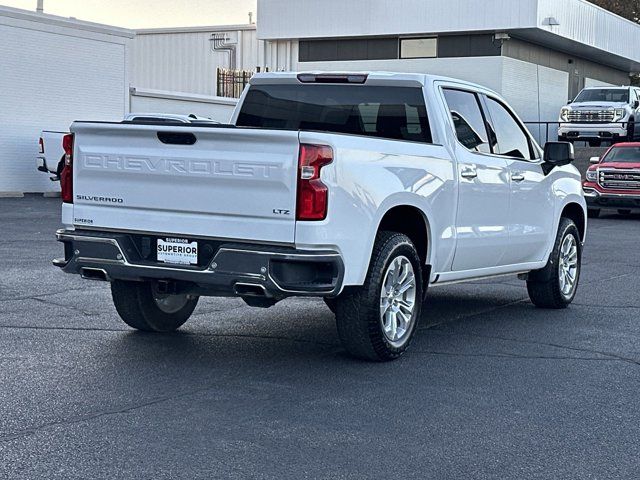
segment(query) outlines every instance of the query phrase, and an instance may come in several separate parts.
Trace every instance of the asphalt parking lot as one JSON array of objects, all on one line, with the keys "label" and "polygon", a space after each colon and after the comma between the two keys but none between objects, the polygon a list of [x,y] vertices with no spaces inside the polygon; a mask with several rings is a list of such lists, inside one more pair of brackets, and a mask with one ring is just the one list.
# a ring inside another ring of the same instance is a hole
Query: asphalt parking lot
[{"label": "asphalt parking lot", "polygon": [[62,252],[53,235],[58,225],[60,200],[31,197],[0,201],[0,478],[256,478],[607,479],[640,478],[640,218],[611,215],[592,221],[585,252],[582,284],[575,304],[566,311],[535,310],[528,301],[524,283],[512,278],[431,289],[419,334],[407,356],[391,364],[372,364],[350,359],[341,351],[332,315],[321,300],[289,300],[269,310],[250,310],[241,300],[203,299],[191,321],[176,335],[135,334],[120,321],[110,300],[108,285],[61,274],[49,261]]}]

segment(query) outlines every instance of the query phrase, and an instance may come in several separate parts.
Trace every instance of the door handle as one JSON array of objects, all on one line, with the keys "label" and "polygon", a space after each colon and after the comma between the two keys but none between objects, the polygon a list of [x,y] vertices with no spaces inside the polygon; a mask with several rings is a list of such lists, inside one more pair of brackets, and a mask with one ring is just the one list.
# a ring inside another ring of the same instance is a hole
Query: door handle
[{"label": "door handle", "polygon": [[520,173],[514,173],[511,178],[513,182],[521,182],[525,180],[525,178],[524,174]]},{"label": "door handle", "polygon": [[465,178],[466,179],[474,179],[478,177],[477,171],[475,168],[467,167],[461,171],[461,177]]}]

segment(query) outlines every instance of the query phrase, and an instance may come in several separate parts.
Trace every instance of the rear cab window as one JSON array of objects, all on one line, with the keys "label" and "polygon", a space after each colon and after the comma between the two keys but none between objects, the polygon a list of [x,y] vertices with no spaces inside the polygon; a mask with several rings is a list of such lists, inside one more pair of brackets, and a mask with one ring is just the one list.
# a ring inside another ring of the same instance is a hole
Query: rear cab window
[{"label": "rear cab window", "polygon": [[249,127],[298,131],[302,130],[366,136],[423,143],[433,143],[422,87],[392,87],[336,84],[280,84],[278,85],[252,85],[247,93],[236,123],[237,127]]}]

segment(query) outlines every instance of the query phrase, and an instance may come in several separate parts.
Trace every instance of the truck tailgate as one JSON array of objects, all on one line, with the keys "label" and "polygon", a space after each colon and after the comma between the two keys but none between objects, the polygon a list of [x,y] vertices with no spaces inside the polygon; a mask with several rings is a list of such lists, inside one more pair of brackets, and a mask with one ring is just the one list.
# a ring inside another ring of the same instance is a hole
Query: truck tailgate
[{"label": "truck tailgate", "polygon": [[91,227],[246,240],[256,240],[280,243],[294,243],[297,164],[299,145],[297,132],[208,127],[183,127],[75,122],[71,130],[75,135],[74,160],[74,224],[79,227]]}]

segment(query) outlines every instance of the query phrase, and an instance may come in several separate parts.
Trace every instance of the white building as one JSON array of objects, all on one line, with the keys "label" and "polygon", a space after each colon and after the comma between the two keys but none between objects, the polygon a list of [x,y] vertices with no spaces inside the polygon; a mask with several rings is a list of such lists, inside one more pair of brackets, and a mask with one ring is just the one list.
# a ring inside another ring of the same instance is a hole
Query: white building
[{"label": "white building", "polygon": [[[428,73],[457,77],[488,86],[504,95],[526,122],[556,121],[560,107],[587,85],[628,85],[630,72],[640,72],[640,26],[582,0],[320,0],[258,0],[258,25],[161,29],[133,31],[0,6],[0,123],[0,193],[53,191],[58,187],[33,168],[40,129],[65,131],[74,119],[119,120],[127,112],[198,114],[222,121],[228,120],[237,100],[219,97],[216,73],[218,68],[282,71],[324,70],[345,71],[379,70]],[[532,125],[531,129],[544,140],[545,134]]]},{"label": "white building", "polygon": [[217,68],[253,71],[263,63],[259,55],[256,25],[237,25],[233,26],[223,26],[149,29],[136,31],[133,53],[131,91],[131,112],[160,112],[186,114],[192,113],[224,121],[228,120],[236,103],[235,99],[217,97]]},{"label": "white building", "polygon": [[298,70],[336,70],[340,71],[381,70],[428,73],[457,77],[490,87],[505,96],[526,122],[555,121],[561,106],[587,85],[629,84],[630,72],[640,72],[640,26],[583,0],[373,0],[296,0],[294,9],[290,0],[258,0],[258,36],[276,56],[271,68]]},{"label": "white building", "polygon": [[37,141],[42,129],[66,131],[73,120],[85,118],[99,118],[107,120],[120,120],[128,110],[129,52],[134,35],[133,31],[0,6],[0,194],[51,191],[59,187],[36,170]]}]

